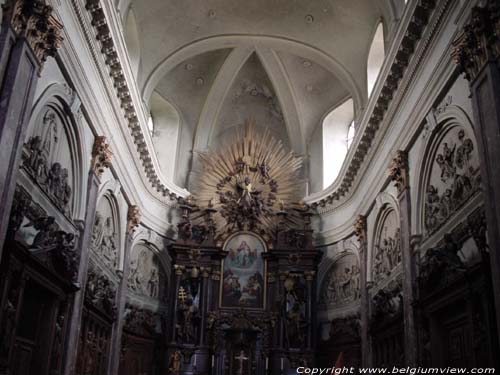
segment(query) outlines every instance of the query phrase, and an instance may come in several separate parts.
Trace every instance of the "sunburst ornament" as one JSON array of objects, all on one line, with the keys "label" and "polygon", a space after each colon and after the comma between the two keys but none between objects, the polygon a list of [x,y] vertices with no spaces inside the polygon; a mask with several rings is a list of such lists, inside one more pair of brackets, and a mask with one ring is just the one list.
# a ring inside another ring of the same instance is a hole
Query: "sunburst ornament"
[{"label": "sunburst ornament", "polygon": [[293,224],[296,215],[287,209],[295,208],[295,212],[304,206],[299,201],[304,182],[299,176],[303,160],[285,149],[281,141],[274,139],[268,130],[258,132],[251,121],[247,120],[243,132],[235,131],[231,138],[221,149],[201,154],[203,170],[198,181],[195,197],[196,205],[209,207],[214,210],[213,220],[219,237],[237,230],[252,230],[262,234],[269,234],[280,223]]}]

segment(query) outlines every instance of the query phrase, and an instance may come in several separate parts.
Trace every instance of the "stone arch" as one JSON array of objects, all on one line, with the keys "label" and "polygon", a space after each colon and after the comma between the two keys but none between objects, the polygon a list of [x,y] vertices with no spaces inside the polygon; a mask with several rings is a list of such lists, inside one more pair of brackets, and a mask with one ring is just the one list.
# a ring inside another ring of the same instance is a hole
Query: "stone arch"
[{"label": "stone arch", "polygon": [[477,143],[472,124],[469,118],[463,109],[454,105],[450,105],[436,114],[435,126],[428,129],[428,138],[423,147],[423,151],[418,162],[420,174],[414,176],[417,188],[417,200],[418,204],[415,210],[416,231],[427,236],[431,235],[446,223],[479,189],[479,158],[477,152]]}]

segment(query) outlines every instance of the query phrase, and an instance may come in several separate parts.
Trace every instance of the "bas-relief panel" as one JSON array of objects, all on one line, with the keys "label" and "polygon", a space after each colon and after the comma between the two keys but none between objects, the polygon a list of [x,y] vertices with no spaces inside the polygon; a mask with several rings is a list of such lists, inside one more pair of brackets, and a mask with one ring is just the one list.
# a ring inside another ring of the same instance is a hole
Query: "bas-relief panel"
[{"label": "bas-relief panel", "polygon": [[73,157],[71,153],[70,145],[66,129],[59,115],[54,109],[47,107],[37,121],[35,129],[32,135],[25,144],[23,156],[23,166],[40,188],[47,193],[50,198],[60,210],[69,215],[71,215],[72,208],[71,203],[74,182],[73,175]]},{"label": "bas-relief panel", "polygon": [[99,207],[96,213],[92,232],[91,247],[105,265],[109,268],[114,270],[118,265],[119,256],[118,251],[118,233],[113,214],[112,208],[109,201],[106,197],[102,199],[102,203]]},{"label": "bas-relief panel", "polygon": [[395,211],[391,209],[391,210],[385,213],[380,224],[374,249],[373,268],[373,279],[376,283],[390,274],[401,262],[400,235],[399,222]]},{"label": "bas-relief panel", "polygon": [[456,126],[447,132],[441,140],[433,158],[428,181],[425,189],[424,225],[427,234],[431,234],[441,227],[449,218],[455,212],[475,193],[479,190],[480,181],[479,170],[479,163],[475,145],[469,135],[467,130],[460,126]]},{"label": "bas-relief panel", "polygon": [[130,256],[130,265],[128,281],[128,288],[134,293],[148,297],[162,300],[162,292],[160,289],[160,283],[165,281],[163,270],[156,255],[148,248],[142,245],[137,245],[132,249]]},{"label": "bas-relief panel", "polygon": [[359,262],[357,258],[354,254],[347,254],[335,261],[335,262],[326,276],[325,279],[320,297],[320,303],[328,305],[341,305],[355,300],[360,297],[360,273]]}]

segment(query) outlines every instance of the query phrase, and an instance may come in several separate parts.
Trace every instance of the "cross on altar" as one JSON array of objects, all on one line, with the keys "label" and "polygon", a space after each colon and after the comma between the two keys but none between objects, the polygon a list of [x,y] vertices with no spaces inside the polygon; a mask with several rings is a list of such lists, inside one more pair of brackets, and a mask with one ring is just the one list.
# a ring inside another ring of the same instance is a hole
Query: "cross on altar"
[{"label": "cross on altar", "polygon": [[243,365],[244,361],[248,360],[249,358],[245,356],[245,354],[244,350],[241,350],[239,356],[235,357],[235,358],[239,363],[238,375],[243,375]]}]

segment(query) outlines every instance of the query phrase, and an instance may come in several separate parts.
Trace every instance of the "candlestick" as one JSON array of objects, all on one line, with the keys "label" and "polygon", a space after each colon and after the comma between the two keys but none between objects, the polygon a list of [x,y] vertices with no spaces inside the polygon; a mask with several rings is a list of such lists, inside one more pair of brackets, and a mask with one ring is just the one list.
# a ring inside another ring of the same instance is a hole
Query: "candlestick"
[{"label": "candlestick", "polygon": [[214,355],[212,355],[212,369],[214,367],[215,361]]},{"label": "candlestick", "polygon": [[268,369],[268,365],[269,359],[270,358],[266,357],[265,366],[266,372]]},{"label": "candlestick", "polygon": [[283,370],[284,366],[284,360],[282,356],[281,361],[281,370]]}]

